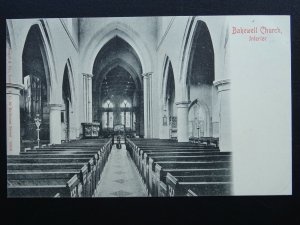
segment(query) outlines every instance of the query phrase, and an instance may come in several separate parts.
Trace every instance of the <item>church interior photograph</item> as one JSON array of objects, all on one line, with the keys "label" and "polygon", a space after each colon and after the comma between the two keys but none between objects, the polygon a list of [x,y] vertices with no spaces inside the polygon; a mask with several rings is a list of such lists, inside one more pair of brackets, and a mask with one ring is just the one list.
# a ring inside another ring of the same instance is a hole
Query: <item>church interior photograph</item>
[{"label": "church interior photograph", "polygon": [[[261,147],[259,154],[262,158],[269,153],[261,139],[251,139],[250,148],[243,148],[244,138],[237,129],[239,121],[246,120],[250,123],[251,118],[242,118],[242,105],[237,106],[238,87],[234,90],[235,74],[244,75],[236,69],[247,69],[238,60],[242,60],[240,44],[241,37],[231,31],[236,19],[229,16],[167,16],[163,17],[134,17],[6,19],[6,64],[7,198],[36,198],[121,197],[223,196],[245,194],[289,194],[291,190],[290,183],[290,167],[289,146],[280,148],[290,136],[276,132],[283,140],[277,139],[278,148],[283,149],[285,158],[280,152],[269,161],[262,162],[254,157],[248,157],[244,160],[236,160]],[[268,177],[265,181],[271,188],[255,182],[255,176]],[[243,88],[256,92],[251,83],[244,82]],[[268,173],[275,165],[281,172],[274,175]],[[249,159],[257,166],[251,171],[247,167]],[[267,165],[270,169],[264,170],[258,175],[259,165]],[[252,127],[269,126],[258,121]],[[244,180],[253,171],[253,180]],[[247,181],[255,186],[251,191]],[[247,102],[246,93],[242,101]],[[262,80],[257,87],[264,85]],[[277,188],[279,183],[285,186]],[[282,117],[282,124],[287,121]],[[269,137],[262,136],[266,141]]]}]

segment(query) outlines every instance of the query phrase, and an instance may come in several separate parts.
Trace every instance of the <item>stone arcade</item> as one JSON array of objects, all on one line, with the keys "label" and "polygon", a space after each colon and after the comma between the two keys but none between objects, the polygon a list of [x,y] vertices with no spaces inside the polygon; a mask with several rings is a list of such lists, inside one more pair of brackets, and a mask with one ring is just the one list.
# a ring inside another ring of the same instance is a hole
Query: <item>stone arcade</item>
[{"label": "stone arcade", "polygon": [[[128,196],[225,195],[231,194],[231,158],[230,73],[227,73],[230,61],[228,47],[229,20],[225,17],[190,17],[92,18],[42,19],[9,19],[6,24],[7,76],[6,90],[7,102],[7,114],[8,196],[29,197],[55,196],[57,197]],[[118,141],[125,143],[119,151],[114,144]],[[42,122],[38,131],[35,122],[38,118]],[[122,174],[133,178],[126,180]],[[37,147],[37,133],[40,140]],[[113,172],[122,176],[112,175]]]},{"label": "stone arcade", "polygon": [[[288,88],[285,93],[281,87],[290,87],[285,77],[289,72],[289,42],[282,42],[283,33],[288,41],[286,20],[274,19],[281,33],[268,33],[266,41],[261,43],[249,42],[248,36],[232,34],[232,27],[250,28],[263,26],[271,28],[267,19],[256,17],[255,22],[249,17],[238,18],[223,16],[185,16],[179,17],[66,18],[46,19],[10,19],[6,21],[6,41],[7,63],[6,68],[7,152],[7,184],[9,197],[102,197],[226,195],[241,194],[281,193],[280,183],[287,184],[290,177],[288,172],[283,176],[278,176],[288,169],[290,164],[289,149],[289,108],[283,104],[289,102]],[[39,131],[34,123],[41,120]],[[261,101],[251,100],[252,95]],[[273,98],[274,92],[277,96],[275,104]],[[289,184],[284,193],[289,193]],[[121,149],[116,147],[120,141]],[[231,175],[232,161],[234,165]]]}]

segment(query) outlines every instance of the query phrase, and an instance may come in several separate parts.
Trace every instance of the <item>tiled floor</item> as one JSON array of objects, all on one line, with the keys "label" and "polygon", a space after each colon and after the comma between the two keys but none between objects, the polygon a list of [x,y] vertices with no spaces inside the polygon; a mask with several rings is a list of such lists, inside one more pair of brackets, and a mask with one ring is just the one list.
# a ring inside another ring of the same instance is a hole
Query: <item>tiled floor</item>
[{"label": "tiled floor", "polygon": [[136,168],[129,154],[126,150],[124,145],[122,145],[122,149],[117,149],[114,144],[113,148],[103,172],[94,197],[148,197],[146,189]]}]

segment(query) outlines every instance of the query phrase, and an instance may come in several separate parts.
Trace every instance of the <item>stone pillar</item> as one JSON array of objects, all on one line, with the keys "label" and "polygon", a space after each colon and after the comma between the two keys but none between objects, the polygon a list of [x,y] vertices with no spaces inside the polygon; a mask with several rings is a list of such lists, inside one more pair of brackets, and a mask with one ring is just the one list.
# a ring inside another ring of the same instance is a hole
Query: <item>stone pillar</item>
[{"label": "stone pillar", "polygon": [[87,97],[86,89],[87,91],[86,86],[86,76],[83,72],[82,76],[83,74],[83,90],[82,88],[83,92],[83,102],[84,118],[85,123],[87,120],[87,102],[86,95]]},{"label": "stone pillar", "polygon": [[69,123],[70,124],[69,127],[70,128],[69,135],[69,139],[72,140],[76,139],[77,133],[76,128],[77,130],[76,125],[76,123],[77,119],[75,118],[76,114],[75,116],[73,109],[74,111],[74,105],[72,104],[70,104],[71,106],[69,110],[70,111],[69,113],[70,117],[68,118],[70,118]]},{"label": "stone pillar", "polygon": [[88,86],[88,122],[93,122],[92,113],[93,115],[92,108],[92,79],[93,75],[92,74],[88,74],[87,78]]},{"label": "stone pillar", "polygon": [[92,79],[93,75],[91,74],[83,73],[83,85],[84,103],[85,121],[87,122],[91,122],[93,121],[92,116],[93,112],[92,111]]},{"label": "stone pillar", "polygon": [[189,142],[188,129],[188,109],[190,102],[188,101],[181,101],[183,102],[178,102],[176,103],[177,107],[177,134],[178,142]]},{"label": "stone pillar", "polygon": [[152,80],[151,78],[152,72],[147,73],[143,74],[142,73],[143,78],[144,96],[144,124],[145,134],[145,138],[152,138],[152,125],[151,127],[152,121]]},{"label": "stone pillar", "polygon": [[231,122],[230,101],[230,79],[226,79],[222,80],[214,81],[214,85],[217,87],[218,91],[218,98],[220,103],[219,110],[220,108],[219,115],[220,117],[219,122],[220,120],[219,127],[219,146],[221,151],[232,151],[231,138]]},{"label": "stone pillar", "polygon": [[20,128],[20,90],[23,89],[23,86],[19,84],[6,83],[6,115],[7,136],[7,155],[17,155],[19,154],[21,149]]},{"label": "stone pillar", "polygon": [[160,131],[160,138],[163,139],[169,139],[170,137],[170,132],[169,128],[170,130],[169,121],[169,114],[167,108],[167,106],[168,102],[166,101],[163,102],[161,117],[160,120],[161,118]]},{"label": "stone pillar", "polygon": [[50,144],[61,144],[61,109],[62,105],[60,104],[49,104],[50,110]]}]

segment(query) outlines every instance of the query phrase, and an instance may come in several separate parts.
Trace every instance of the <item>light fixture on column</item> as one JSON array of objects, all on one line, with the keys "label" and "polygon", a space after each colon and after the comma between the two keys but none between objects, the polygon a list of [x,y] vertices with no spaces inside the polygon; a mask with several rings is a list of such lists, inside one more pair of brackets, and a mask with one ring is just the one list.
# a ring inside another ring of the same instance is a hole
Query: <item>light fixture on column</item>
[{"label": "light fixture on column", "polygon": [[165,114],[163,117],[163,126],[167,126],[167,116]]},{"label": "light fixture on column", "polygon": [[200,142],[200,132],[199,134],[200,130],[200,121],[198,119],[195,121],[197,121],[196,125],[197,123],[198,137],[198,142]]},{"label": "light fixture on column", "polygon": [[124,103],[123,101],[125,109],[124,110],[124,129],[126,132],[126,107],[128,103],[127,100],[124,100]]},{"label": "light fixture on column", "polygon": [[39,146],[39,141],[40,143],[39,134],[40,130],[41,120],[39,117],[39,114],[36,114],[36,116],[34,120],[35,122],[36,128],[37,126],[36,132],[37,130],[37,138],[38,148]]}]

